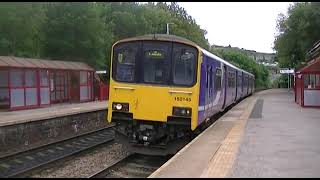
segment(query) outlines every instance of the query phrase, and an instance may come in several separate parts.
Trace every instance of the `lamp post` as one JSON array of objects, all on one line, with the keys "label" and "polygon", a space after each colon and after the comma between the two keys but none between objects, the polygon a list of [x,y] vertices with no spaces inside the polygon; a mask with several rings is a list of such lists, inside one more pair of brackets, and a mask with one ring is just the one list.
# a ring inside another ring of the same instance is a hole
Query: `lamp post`
[{"label": "lamp post", "polygon": [[171,24],[175,24],[173,23],[167,23],[166,25],[167,29],[166,27],[167,31],[167,33],[165,34],[169,35],[169,25]]}]

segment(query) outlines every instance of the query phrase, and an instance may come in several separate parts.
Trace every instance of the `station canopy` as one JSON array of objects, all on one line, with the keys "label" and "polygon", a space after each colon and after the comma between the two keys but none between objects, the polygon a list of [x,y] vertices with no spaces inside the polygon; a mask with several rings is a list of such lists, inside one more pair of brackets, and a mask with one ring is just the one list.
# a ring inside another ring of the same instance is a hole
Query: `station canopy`
[{"label": "station canopy", "polygon": [[299,70],[297,73],[310,73],[308,72],[319,73],[320,71],[320,40],[318,40],[314,45],[312,49],[307,53],[308,60],[309,60],[307,65]]},{"label": "station canopy", "polygon": [[30,68],[51,69],[71,70],[75,70],[93,71],[95,70],[86,64],[81,62],[62,61],[54,60],[33,59],[29,58],[25,58],[9,56],[0,56],[0,67],[24,68]]},{"label": "station canopy", "polygon": [[299,70],[298,73],[302,73],[313,72],[320,72],[320,57],[316,59],[309,62],[308,65]]}]

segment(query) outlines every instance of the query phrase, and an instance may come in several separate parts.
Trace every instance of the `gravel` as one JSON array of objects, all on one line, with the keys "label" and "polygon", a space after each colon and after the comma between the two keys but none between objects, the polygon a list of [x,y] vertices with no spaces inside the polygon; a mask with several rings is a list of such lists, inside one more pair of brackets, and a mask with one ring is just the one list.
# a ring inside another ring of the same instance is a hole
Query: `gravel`
[{"label": "gravel", "polygon": [[57,162],[53,164],[51,164],[49,168],[41,170],[41,171],[29,177],[38,178],[84,178],[89,176],[101,170],[110,165],[118,159],[129,155],[129,153],[124,145],[114,142],[115,143],[101,145],[93,150],[91,150],[81,153],[61,162]]}]

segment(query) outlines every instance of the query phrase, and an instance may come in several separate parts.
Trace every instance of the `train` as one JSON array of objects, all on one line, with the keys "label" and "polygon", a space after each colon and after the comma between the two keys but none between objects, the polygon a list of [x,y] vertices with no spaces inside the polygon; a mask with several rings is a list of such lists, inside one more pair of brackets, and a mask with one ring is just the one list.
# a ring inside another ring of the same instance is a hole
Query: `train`
[{"label": "train", "polygon": [[113,44],[111,53],[110,74],[109,97],[107,119],[108,123],[116,123],[116,131],[124,137],[133,147],[141,147],[149,149],[160,149],[164,151],[170,147],[177,147],[179,146],[168,146],[174,144],[185,137],[193,137],[196,131],[207,124],[211,117],[250,95],[254,92],[254,84],[255,76],[248,72],[235,66],[201,47],[192,41],[185,38],[173,35],[161,34],[148,34],[146,35],[123,39]]}]

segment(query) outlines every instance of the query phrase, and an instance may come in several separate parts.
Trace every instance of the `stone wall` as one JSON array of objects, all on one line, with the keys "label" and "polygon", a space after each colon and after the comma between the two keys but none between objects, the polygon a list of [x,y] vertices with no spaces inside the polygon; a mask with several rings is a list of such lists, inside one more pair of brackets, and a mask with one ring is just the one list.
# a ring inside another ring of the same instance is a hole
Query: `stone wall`
[{"label": "stone wall", "polygon": [[100,129],[109,126],[108,122],[106,120],[106,116],[107,110],[100,110],[96,111],[77,114],[53,118],[18,124],[5,126],[0,127],[0,158],[8,155],[42,146],[48,144],[71,138],[82,134]]}]

